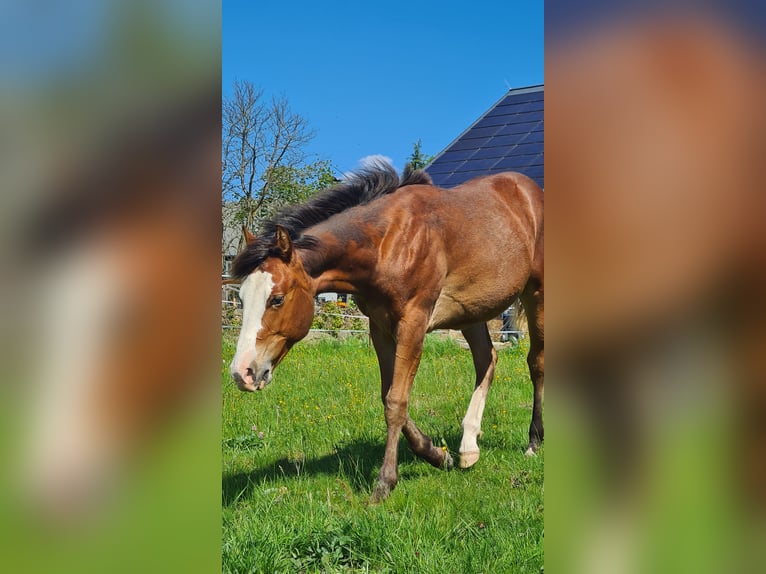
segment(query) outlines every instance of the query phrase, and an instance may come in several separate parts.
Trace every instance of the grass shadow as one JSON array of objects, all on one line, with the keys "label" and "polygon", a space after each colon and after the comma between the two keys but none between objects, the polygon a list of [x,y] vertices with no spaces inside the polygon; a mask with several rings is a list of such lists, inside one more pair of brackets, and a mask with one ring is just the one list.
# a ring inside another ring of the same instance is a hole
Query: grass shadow
[{"label": "grass shadow", "polygon": [[356,439],[336,448],[334,452],[315,458],[308,458],[302,461],[291,460],[285,457],[277,460],[270,464],[249,471],[222,476],[222,501],[225,507],[240,499],[249,497],[253,489],[267,483],[273,483],[281,480],[322,475],[342,474],[350,482],[349,486],[356,492],[361,492],[370,488],[375,471],[382,462],[385,446],[384,442],[376,442],[366,439]]},{"label": "grass shadow", "polygon": [[[346,480],[350,488],[357,494],[370,492],[377,476],[377,472],[382,462],[385,449],[385,441],[375,441],[366,438],[352,440],[336,448],[333,453],[300,461],[292,460],[285,457],[250,471],[224,475],[222,479],[222,506],[229,506],[241,499],[247,499],[251,497],[253,490],[263,485],[287,479],[296,479],[321,475],[335,475]],[[399,445],[399,465],[416,461],[420,464],[429,464],[416,458],[410,449],[405,439],[401,437]],[[449,444],[459,444],[461,434],[449,433],[445,437]],[[457,452],[452,452],[453,457],[457,466]]]}]

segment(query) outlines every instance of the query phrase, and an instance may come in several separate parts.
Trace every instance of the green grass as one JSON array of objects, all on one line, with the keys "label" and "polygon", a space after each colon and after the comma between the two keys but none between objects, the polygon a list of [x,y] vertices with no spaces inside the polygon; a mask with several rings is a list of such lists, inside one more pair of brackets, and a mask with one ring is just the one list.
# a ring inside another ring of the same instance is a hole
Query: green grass
[{"label": "green grass", "polygon": [[[385,430],[376,357],[370,344],[362,339],[309,342],[296,345],[277,370],[271,384],[259,394],[240,393],[230,381],[227,368],[234,351],[235,339],[224,336],[222,364],[223,398],[223,572],[417,572],[462,573],[485,572],[541,572],[543,564],[543,450],[534,458],[524,457],[533,394],[526,369],[525,348],[503,349],[484,415],[481,459],[471,470],[446,472],[414,457],[402,437],[399,452],[399,483],[387,501],[375,506],[368,500],[383,458]],[[410,415],[437,444],[446,444],[455,458],[462,434],[461,423],[473,389],[474,376],[470,354],[451,341],[429,337],[411,397]]]}]

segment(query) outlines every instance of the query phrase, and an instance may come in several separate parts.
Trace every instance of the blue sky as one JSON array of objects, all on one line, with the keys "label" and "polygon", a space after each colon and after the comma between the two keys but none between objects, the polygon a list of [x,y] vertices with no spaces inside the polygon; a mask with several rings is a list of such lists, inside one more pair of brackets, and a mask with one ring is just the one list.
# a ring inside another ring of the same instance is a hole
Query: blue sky
[{"label": "blue sky", "polygon": [[435,154],[443,149],[509,89],[543,83],[543,1],[464,1],[420,2],[416,1],[364,2],[329,0],[323,2],[223,0],[223,95],[229,96],[234,79],[249,80],[268,94],[284,94],[294,110],[307,118],[317,135],[308,150],[317,157],[331,160],[340,173],[355,168],[362,157],[379,154],[390,157],[398,168],[402,168],[417,138],[422,139],[424,153]]}]

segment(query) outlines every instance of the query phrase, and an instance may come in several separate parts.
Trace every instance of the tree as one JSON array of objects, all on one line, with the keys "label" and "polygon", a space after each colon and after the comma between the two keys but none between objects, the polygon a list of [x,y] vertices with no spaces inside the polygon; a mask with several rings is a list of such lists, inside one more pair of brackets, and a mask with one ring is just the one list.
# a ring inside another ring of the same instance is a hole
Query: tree
[{"label": "tree", "polygon": [[336,183],[333,169],[329,160],[318,160],[311,163],[297,166],[293,165],[282,165],[274,167],[269,175],[271,190],[270,200],[267,204],[263,205],[257,214],[258,220],[267,218],[286,205],[304,202],[316,193],[325,189]]},{"label": "tree", "polygon": [[273,213],[276,207],[304,199],[325,185],[331,172],[329,162],[321,160],[306,164],[306,146],[315,135],[305,118],[291,110],[287,99],[283,96],[266,99],[261,91],[248,81],[235,81],[232,97],[223,100],[222,135],[222,192],[226,224],[255,229],[258,220]]},{"label": "tree", "polygon": [[434,156],[430,156],[423,154],[421,149],[422,143],[420,137],[413,145],[413,152],[409,157],[407,163],[414,169],[422,169],[426,166],[433,160]]}]

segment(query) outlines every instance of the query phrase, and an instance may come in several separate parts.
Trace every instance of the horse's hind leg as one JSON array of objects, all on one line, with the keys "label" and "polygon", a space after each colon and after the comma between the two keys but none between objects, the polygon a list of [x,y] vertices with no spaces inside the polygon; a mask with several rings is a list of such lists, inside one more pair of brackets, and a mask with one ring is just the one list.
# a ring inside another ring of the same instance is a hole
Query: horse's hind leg
[{"label": "horse's hind leg", "polygon": [[534,395],[532,417],[529,432],[529,442],[526,454],[531,455],[535,454],[544,439],[544,431],[542,415],[542,403],[544,387],[544,295],[542,283],[539,279],[531,278],[520,297],[522,301],[528,321],[530,340],[530,348],[527,359],[530,375],[534,389]]},{"label": "horse's hind leg", "polygon": [[459,451],[461,468],[469,468],[478,461],[480,454],[477,440],[481,433],[481,423],[487,395],[493,379],[497,356],[492,343],[486,323],[480,323],[465,329],[462,332],[472,352],[476,375],[476,385],[468,408],[462,423],[463,429],[463,435]]}]

